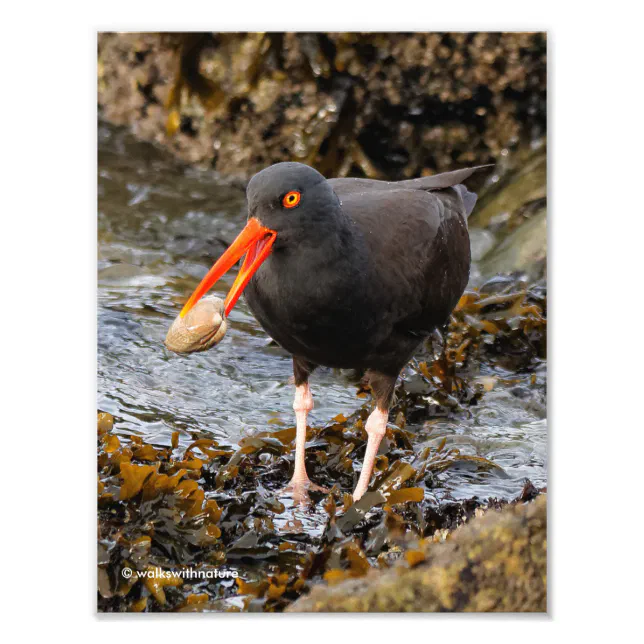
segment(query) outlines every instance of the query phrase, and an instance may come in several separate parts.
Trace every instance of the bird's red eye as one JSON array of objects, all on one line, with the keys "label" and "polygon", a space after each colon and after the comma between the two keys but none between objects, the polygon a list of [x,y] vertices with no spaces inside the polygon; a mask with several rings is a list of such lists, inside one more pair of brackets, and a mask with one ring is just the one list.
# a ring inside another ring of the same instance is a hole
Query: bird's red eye
[{"label": "bird's red eye", "polygon": [[299,203],[301,198],[301,193],[297,191],[291,191],[283,197],[282,203],[285,208],[292,208],[296,207]]}]

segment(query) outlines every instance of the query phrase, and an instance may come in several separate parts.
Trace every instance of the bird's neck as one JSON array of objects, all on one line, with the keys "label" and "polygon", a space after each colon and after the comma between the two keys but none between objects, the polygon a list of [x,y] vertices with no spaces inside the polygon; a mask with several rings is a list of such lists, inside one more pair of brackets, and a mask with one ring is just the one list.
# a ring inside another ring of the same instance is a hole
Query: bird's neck
[{"label": "bird's neck", "polygon": [[300,228],[290,230],[288,235],[278,236],[275,243],[273,255],[279,271],[289,272],[305,266],[309,276],[315,276],[323,280],[351,274],[357,289],[362,286],[361,280],[366,279],[368,271],[368,254],[362,232],[351,219],[338,208],[338,212],[328,213],[323,217],[315,218],[303,222]]},{"label": "bird's neck", "polygon": [[368,255],[362,232],[350,218],[339,208],[334,217],[327,220],[326,226],[322,226],[323,230],[317,232],[314,245],[321,264],[334,267],[335,271],[339,273],[345,268],[354,272],[363,272],[366,267]]}]

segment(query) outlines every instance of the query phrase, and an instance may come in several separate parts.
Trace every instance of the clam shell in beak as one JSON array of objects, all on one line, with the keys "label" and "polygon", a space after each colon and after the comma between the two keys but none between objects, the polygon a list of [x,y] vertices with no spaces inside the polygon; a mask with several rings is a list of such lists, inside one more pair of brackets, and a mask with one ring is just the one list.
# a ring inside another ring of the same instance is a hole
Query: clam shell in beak
[{"label": "clam shell in beak", "polygon": [[227,332],[227,321],[224,314],[224,301],[214,296],[208,296],[201,299],[183,318],[178,315],[168,331],[165,341],[165,347],[176,353],[183,354],[204,351],[210,349],[221,341]]}]

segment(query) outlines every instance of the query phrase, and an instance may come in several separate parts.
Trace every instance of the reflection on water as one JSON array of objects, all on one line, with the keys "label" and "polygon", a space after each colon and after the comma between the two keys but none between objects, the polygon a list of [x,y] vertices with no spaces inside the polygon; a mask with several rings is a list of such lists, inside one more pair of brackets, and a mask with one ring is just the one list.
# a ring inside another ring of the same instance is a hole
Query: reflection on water
[{"label": "reflection on water", "polygon": [[[170,353],[162,345],[167,329],[187,298],[211,264],[242,227],[246,216],[244,190],[217,180],[212,173],[181,168],[151,146],[137,142],[126,133],[103,125],[99,126],[98,189],[98,408],[116,415],[118,432],[139,434],[154,444],[169,445],[172,431],[181,431],[181,443],[189,444],[191,430],[211,434],[223,444],[234,444],[243,436],[272,427],[293,425],[291,365],[289,355],[273,347],[241,299],[231,314],[227,338],[210,352],[182,357]],[[529,387],[529,377],[500,379],[494,389],[486,394],[468,417],[455,420],[436,419],[420,427],[407,427],[418,434],[418,448],[440,442],[442,437],[465,453],[487,457],[502,467],[508,476],[452,470],[441,475],[438,497],[469,498],[473,496],[516,496],[526,476],[538,487],[546,484],[547,441],[544,370]],[[340,412],[349,415],[364,403],[344,375],[322,368],[311,379],[316,406],[309,423],[321,425]],[[223,298],[235,275],[227,275],[214,291]]]}]

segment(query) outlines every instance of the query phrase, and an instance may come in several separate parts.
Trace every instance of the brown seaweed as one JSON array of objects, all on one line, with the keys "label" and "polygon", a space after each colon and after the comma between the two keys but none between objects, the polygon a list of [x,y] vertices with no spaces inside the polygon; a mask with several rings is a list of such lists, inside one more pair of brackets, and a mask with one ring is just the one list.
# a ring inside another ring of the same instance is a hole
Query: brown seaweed
[{"label": "brown seaweed", "polygon": [[[336,419],[310,437],[329,458],[313,457],[313,476],[331,486],[329,495],[316,495],[316,508],[297,510],[280,491],[288,478],[291,431],[280,430],[276,439],[267,435],[244,441],[237,451],[227,449],[208,439],[197,439],[188,448],[152,446],[137,437],[115,436],[110,415],[99,414],[98,504],[99,516],[99,609],[103,611],[248,610],[281,611],[318,581],[334,582],[363,575],[373,568],[387,567],[402,557],[413,562],[415,554],[406,555],[408,540],[433,538],[443,530],[461,523],[479,507],[491,503],[483,501],[438,508],[426,497],[425,477],[428,471],[459,460],[458,450],[446,450],[444,443],[415,457],[402,430],[389,428],[387,440],[401,446],[401,458],[382,458],[371,490],[355,505],[346,491],[353,485],[350,456],[365,447],[362,415]],[[177,570],[235,571],[239,577],[196,582],[172,576]]]}]

